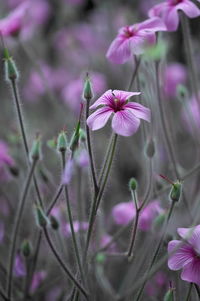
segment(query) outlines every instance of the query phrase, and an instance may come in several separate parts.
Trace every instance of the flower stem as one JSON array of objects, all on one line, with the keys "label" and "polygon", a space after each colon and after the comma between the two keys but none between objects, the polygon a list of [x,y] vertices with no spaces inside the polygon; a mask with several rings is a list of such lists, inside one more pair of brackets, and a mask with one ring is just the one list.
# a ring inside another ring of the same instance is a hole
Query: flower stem
[{"label": "flower stem", "polygon": [[52,241],[46,228],[44,228],[44,234],[48,244],[51,250],[58,262],[61,267],[62,268],[69,278],[74,284],[77,288],[83,295],[86,299],[87,301],[88,299],[88,293],[76,279],[62,260],[55,247]]},{"label": "flower stem", "polygon": [[135,67],[133,72],[132,75],[130,82],[128,86],[127,91],[130,91],[131,89],[137,74],[137,72],[138,72],[141,61],[141,60],[140,56],[139,58],[135,57]]},{"label": "flower stem", "polygon": [[[75,254],[78,266],[81,276],[83,283],[84,281],[84,276],[81,261],[78,246],[74,229],[73,220],[70,203],[69,198],[68,188],[66,184],[64,187],[65,195],[65,197],[67,209],[69,221],[72,238]],[[61,152],[62,160],[62,166],[64,172],[65,166],[65,151],[63,151]]]},{"label": "flower stem", "polygon": [[190,283],[190,284],[187,295],[185,301],[190,301],[191,294],[193,285],[193,283]]},{"label": "flower stem", "polygon": [[[94,188],[95,195],[99,194],[98,193],[99,188],[97,182],[95,169],[93,155],[91,144],[90,134],[90,130],[86,122],[86,129],[87,147],[89,155],[90,165],[92,177]],[[89,116],[89,113],[90,99],[87,99],[86,102],[86,114],[85,112],[86,119],[86,121]]]},{"label": "flower stem", "polygon": [[200,290],[198,285],[194,283],[195,288],[199,299],[200,301]]},{"label": "flower stem", "polygon": [[7,292],[8,298],[9,299],[11,298],[12,288],[13,268],[15,256],[16,245],[17,243],[18,233],[22,217],[24,207],[25,203],[29,190],[34,171],[37,161],[38,160],[34,160],[30,168],[29,172],[24,189],[22,194],[22,198],[21,198],[14,224],[14,228],[13,230],[11,242],[12,242],[9,259],[8,272]]},{"label": "flower stem", "polygon": [[175,206],[175,202],[172,202],[170,207],[169,212],[167,216],[165,224],[163,228],[164,230],[158,244],[153,256],[153,257],[147,270],[145,280],[142,285],[139,291],[139,293],[137,297],[136,301],[139,301],[142,296],[143,292],[144,289],[147,282],[148,276],[156,260],[160,250],[163,244],[168,227],[171,216]]},{"label": "flower stem", "polygon": [[198,86],[199,88],[198,78],[194,62],[193,57],[192,45],[191,36],[188,18],[181,12],[180,13],[181,24],[183,36],[186,54],[187,62],[189,67],[191,82],[192,89],[196,99],[198,102],[198,106],[200,109],[200,101],[198,93]]}]

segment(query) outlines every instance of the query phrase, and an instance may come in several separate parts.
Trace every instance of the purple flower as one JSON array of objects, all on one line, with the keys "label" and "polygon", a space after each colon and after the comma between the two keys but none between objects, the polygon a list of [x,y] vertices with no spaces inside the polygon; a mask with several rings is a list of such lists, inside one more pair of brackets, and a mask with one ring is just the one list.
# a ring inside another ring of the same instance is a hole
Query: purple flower
[{"label": "purple flower", "polygon": [[[75,233],[79,232],[80,231],[86,231],[88,228],[88,222],[80,221],[82,222],[76,221],[74,221],[73,224]],[[71,228],[69,223],[65,223],[67,224],[64,224],[63,228],[63,232],[65,236],[70,236],[71,234]]]},{"label": "purple flower", "polygon": [[167,28],[167,30],[172,31],[176,31],[178,27],[179,23],[179,16],[178,11],[182,11],[190,18],[194,18],[199,16],[200,15],[200,11],[198,7],[193,3],[189,0],[168,0],[163,3],[158,4],[153,7],[149,12],[149,17],[153,17],[158,16],[156,17],[161,17],[165,24]]},{"label": "purple flower", "polygon": [[136,24],[129,26],[122,27],[119,31],[117,36],[111,44],[106,55],[108,59],[117,64],[122,64],[129,60],[133,54],[138,55],[142,54],[146,45],[151,45],[156,43],[156,32],[166,30],[165,26],[160,18],[154,17],[156,18],[149,19],[141,23]]},{"label": "purple flower", "polygon": [[7,144],[3,141],[0,141],[0,181],[7,181],[11,178],[9,173],[7,169],[7,167],[13,167],[15,164],[13,158],[10,156],[9,151]]},{"label": "purple flower", "polygon": [[135,102],[128,102],[128,99],[133,96],[141,94],[138,92],[129,92],[118,90],[107,90],[89,109],[94,109],[99,108],[95,112],[91,114],[87,120],[88,126],[93,130],[97,130],[105,126],[110,116],[113,114],[112,124],[112,128],[114,132],[120,135],[125,136],[130,136],[135,133],[138,129],[140,124],[140,118],[150,122],[150,110],[142,105]]},{"label": "purple flower", "polygon": [[185,66],[179,63],[169,63],[164,70],[164,76],[163,81],[164,91],[167,96],[171,97],[175,97],[177,93],[177,87],[179,84],[183,84],[185,83],[187,78],[187,74]]},{"label": "purple flower", "polygon": [[[187,105],[187,109],[191,115],[192,118],[194,123],[199,130],[200,126],[200,110],[198,102],[195,96],[191,96],[193,97],[188,101],[186,105]],[[188,111],[186,112],[184,109],[183,114],[184,125],[186,129],[187,130],[192,131],[192,128],[190,116],[188,116]],[[199,96],[200,98],[200,94],[199,92]]]},{"label": "purple flower", "polygon": [[164,289],[166,289],[167,283],[167,278],[166,274],[161,271],[158,271],[153,278],[149,281],[148,282],[146,286],[146,291],[149,297],[153,297],[158,296],[160,292]]},{"label": "purple flower", "polygon": [[30,290],[31,293],[34,293],[41,284],[44,279],[45,279],[47,274],[46,271],[37,271],[39,272],[35,272],[32,279]]},{"label": "purple flower", "polygon": [[65,167],[62,177],[62,184],[65,185],[69,184],[75,171],[75,164],[74,159],[72,159],[70,158],[67,162],[65,166]]},{"label": "purple flower", "polygon": [[168,265],[169,269],[174,270],[178,270],[182,269],[181,279],[191,283],[191,282],[200,285],[200,225],[192,228],[178,228],[178,234],[184,239],[184,243],[179,247],[180,241],[178,240],[173,240],[169,242],[168,247],[168,252],[170,253],[174,251],[174,254],[170,255],[168,261]]},{"label": "purple flower", "polygon": [[26,276],[26,266],[24,260],[24,259],[20,253],[18,253],[15,258],[14,267],[14,273],[16,277],[22,277]]},{"label": "purple flower", "polygon": [[[134,219],[136,213],[133,201],[129,201],[131,202],[126,202],[120,203],[113,207],[112,214],[113,217],[116,224],[121,225],[126,225]],[[151,227],[152,223],[156,216],[162,212],[162,208],[160,206],[158,201],[154,201],[150,203],[144,208],[143,208],[140,214],[139,223],[139,228],[144,231],[148,231]]]}]

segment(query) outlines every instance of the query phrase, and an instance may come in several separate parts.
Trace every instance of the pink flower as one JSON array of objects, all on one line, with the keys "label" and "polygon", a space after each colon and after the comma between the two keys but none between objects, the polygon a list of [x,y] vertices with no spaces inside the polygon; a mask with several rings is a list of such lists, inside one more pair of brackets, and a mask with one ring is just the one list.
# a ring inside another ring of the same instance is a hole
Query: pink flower
[{"label": "pink flower", "polygon": [[138,129],[140,124],[140,118],[150,122],[150,110],[142,105],[135,102],[128,102],[128,99],[133,96],[141,94],[138,92],[129,92],[118,90],[107,90],[89,109],[94,109],[99,108],[95,112],[91,114],[87,120],[88,126],[93,130],[97,130],[103,127],[107,122],[110,116],[113,114],[112,124],[112,128],[114,132],[120,135],[125,136],[130,136],[135,133]]},{"label": "pink flower", "polygon": [[0,31],[3,36],[8,36],[17,34],[21,29],[23,25],[26,12],[26,11],[28,7],[27,3],[24,2],[15,9],[6,17],[5,18],[0,20]]},{"label": "pink flower", "polygon": [[146,291],[149,297],[154,297],[159,295],[159,293],[161,293],[163,289],[166,289],[168,280],[166,274],[161,271],[160,271],[155,274],[155,276],[150,280],[149,280],[146,286]]},{"label": "pink flower", "polygon": [[154,17],[156,18],[149,19],[141,23],[136,24],[129,26],[122,27],[119,31],[117,36],[111,44],[106,55],[108,59],[117,64],[122,64],[129,60],[133,54],[138,55],[142,54],[146,45],[151,45],[156,43],[156,32],[161,31],[165,31],[166,27],[165,26],[160,18]]},{"label": "pink flower", "polygon": [[24,260],[24,259],[20,253],[18,253],[15,258],[14,267],[14,273],[16,277],[22,277],[26,276],[27,271],[26,270],[26,266]]},{"label": "pink flower", "polygon": [[[115,222],[119,225],[126,225],[134,219],[136,213],[133,201],[129,201],[131,202],[126,202],[120,203],[113,207],[112,214],[113,217]],[[162,208],[160,206],[158,201],[154,201],[150,203],[144,208],[143,208],[140,214],[139,223],[139,228],[144,231],[148,231],[151,227],[152,223],[156,216],[162,212]]]},{"label": "pink flower", "polygon": [[164,77],[163,81],[164,91],[167,96],[172,97],[176,97],[177,93],[177,86],[180,84],[185,84],[187,78],[187,74],[185,66],[179,63],[169,63],[164,70]]},{"label": "pink flower", "polygon": [[38,288],[46,277],[47,275],[46,271],[42,271],[44,270],[36,272],[35,272],[32,279],[30,290],[31,293],[34,293]]},{"label": "pink flower", "polygon": [[189,0],[167,0],[167,1],[154,6],[149,12],[149,17],[153,17],[158,16],[156,17],[161,17],[165,24],[167,28],[167,30],[172,31],[176,31],[178,27],[179,22],[179,18],[178,11],[182,11],[190,18],[194,18],[199,16],[200,15],[200,11],[198,7],[193,3]]},{"label": "pink flower", "polygon": [[[88,228],[88,222],[80,221],[82,222],[76,221],[74,221],[73,224],[75,233],[78,233],[80,231],[86,231]],[[66,236],[70,236],[71,234],[71,228],[69,223],[65,223],[63,227],[63,234]]]},{"label": "pink flower", "polygon": [[[200,110],[198,102],[195,96],[193,94],[192,98],[187,101],[186,106],[186,110],[184,107],[182,114],[183,122],[185,129],[191,133],[193,129],[191,122],[191,117],[194,124],[197,128],[198,130],[200,127]],[[200,91],[199,93],[199,98],[200,96]]]},{"label": "pink flower", "polygon": [[185,281],[195,283],[200,286],[200,225],[192,228],[178,228],[178,234],[184,239],[184,243],[179,247],[178,247],[181,242],[178,240],[173,240],[169,242],[168,247],[168,252],[170,253],[174,251],[175,253],[171,255],[168,260],[168,265],[169,269],[174,270],[178,270],[182,269],[181,279]]}]

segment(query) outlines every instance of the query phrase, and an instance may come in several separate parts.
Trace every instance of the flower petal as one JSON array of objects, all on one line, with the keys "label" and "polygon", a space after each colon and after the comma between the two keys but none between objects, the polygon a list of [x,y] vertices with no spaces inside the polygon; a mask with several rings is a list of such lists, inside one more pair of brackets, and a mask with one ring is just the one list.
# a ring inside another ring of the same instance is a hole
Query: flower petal
[{"label": "flower petal", "polygon": [[185,265],[181,274],[181,279],[189,282],[196,283],[198,285],[200,285],[200,260],[199,258],[195,258],[190,264],[189,262],[186,266]]},{"label": "flower petal", "polygon": [[100,97],[96,100],[92,106],[90,106],[90,109],[96,109],[98,106],[103,105],[109,105],[112,101],[113,97],[112,94],[112,90],[110,89],[108,90]]},{"label": "flower petal", "polygon": [[[180,269],[189,263],[193,260],[194,251],[192,247],[191,246],[186,244],[182,245],[181,244],[181,242],[177,240],[173,240],[168,243],[168,251],[169,253],[173,252],[177,247],[178,249],[172,255],[171,254],[168,260],[168,267],[172,270],[178,270]],[[178,247],[180,245],[179,249]]]},{"label": "flower petal", "polygon": [[114,63],[121,64],[125,63],[130,57],[131,55],[130,42],[130,38],[126,38],[118,36],[111,44],[107,52],[106,57],[111,61]]},{"label": "flower petal", "polygon": [[112,122],[112,127],[115,133],[116,133],[123,136],[130,136],[135,133],[138,129],[140,124],[140,120],[136,117],[135,116],[130,110],[126,109],[126,110],[119,111],[114,114]]},{"label": "flower petal", "polygon": [[121,100],[126,100],[133,96],[136,96],[141,94],[141,92],[131,92],[119,90],[113,90],[113,93],[116,97],[117,98]]},{"label": "flower petal", "polygon": [[133,202],[132,201],[130,202],[123,202],[118,204],[113,207],[112,211],[112,215],[114,220],[116,224],[121,225],[126,225],[134,218],[136,213],[135,210]]},{"label": "flower petal", "polygon": [[185,0],[184,2],[179,4],[176,6],[177,10],[181,10],[184,11],[184,12],[188,17],[193,18],[200,16],[200,11],[198,7],[193,3],[191,1]]},{"label": "flower petal", "polygon": [[146,30],[152,32],[162,31],[166,31],[166,27],[162,20],[158,17],[153,17],[145,21],[138,24],[138,29],[141,30]]},{"label": "flower petal", "polygon": [[167,7],[167,3],[165,2],[166,3],[161,3],[154,6],[149,10],[148,15],[149,17],[153,17],[158,16],[156,17],[161,17],[163,12],[166,8]]},{"label": "flower petal", "polygon": [[106,107],[102,108],[96,110],[98,111],[96,111],[89,116],[87,120],[87,125],[93,130],[97,130],[103,127],[107,122],[109,118],[113,112],[112,109],[108,108],[109,107]]},{"label": "flower petal", "polygon": [[172,7],[170,7],[167,11],[166,9],[164,16],[163,14],[163,19],[165,23],[168,30],[171,31],[176,31],[178,27],[179,22],[179,18],[177,8],[175,7],[170,8]]},{"label": "flower petal", "polygon": [[200,254],[200,225],[197,226],[192,228],[178,228],[178,230],[177,231],[180,236],[188,241],[191,246]]},{"label": "flower petal", "polygon": [[130,102],[125,105],[124,104],[124,108],[126,108],[130,109],[133,114],[138,118],[143,119],[149,122],[150,122],[151,116],[151,114],[150,109],[147,108],[142,105],[135,102]]}]

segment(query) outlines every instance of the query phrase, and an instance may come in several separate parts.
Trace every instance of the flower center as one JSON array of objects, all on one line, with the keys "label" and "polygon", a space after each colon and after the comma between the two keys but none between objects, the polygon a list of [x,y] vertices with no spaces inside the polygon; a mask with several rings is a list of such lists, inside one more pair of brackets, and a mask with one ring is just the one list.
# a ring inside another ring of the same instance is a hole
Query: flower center
[{"label": "flower center", "polygon": [[183,0],[169,0],[169,4],[172,5],[176,5],[183,2]]},{"label": "flower center", "polygon": [[113,101],[111,105],[110,106],[115,113],[119,111],[124,110],[123,108],[124,104],[124,102],[114,96],[113,99]]},{"label": "flower center", "polygon": [[124,28],[124,34],[126,38],[130,38],[133,37],[134,33],[135,32],[131,29],[129,28],[131,27],[127,26]]}]

